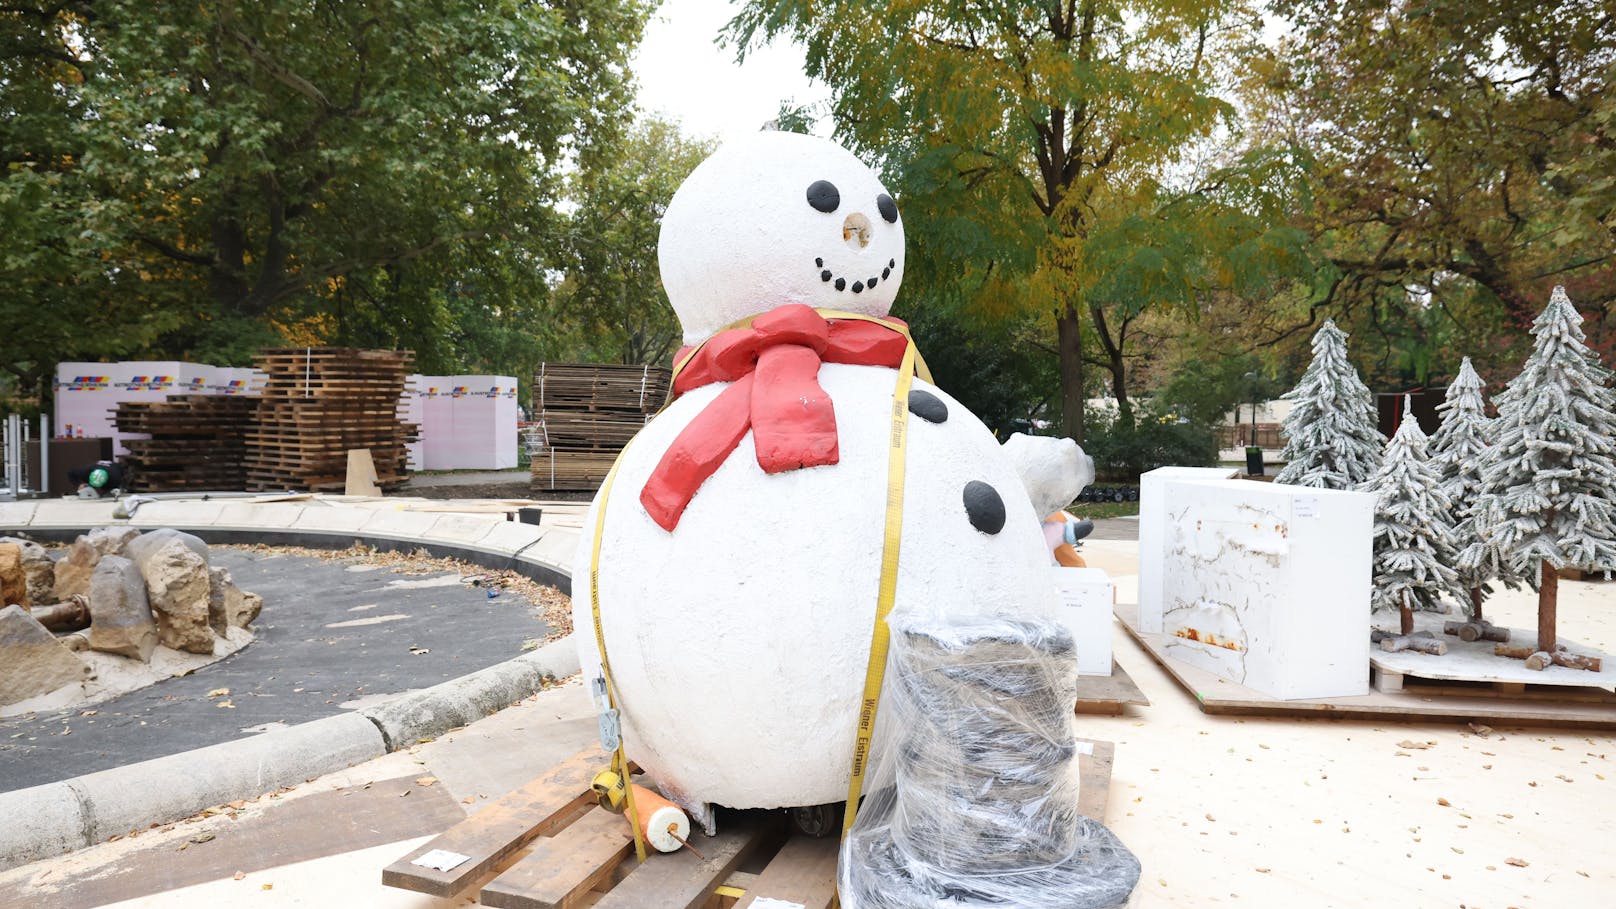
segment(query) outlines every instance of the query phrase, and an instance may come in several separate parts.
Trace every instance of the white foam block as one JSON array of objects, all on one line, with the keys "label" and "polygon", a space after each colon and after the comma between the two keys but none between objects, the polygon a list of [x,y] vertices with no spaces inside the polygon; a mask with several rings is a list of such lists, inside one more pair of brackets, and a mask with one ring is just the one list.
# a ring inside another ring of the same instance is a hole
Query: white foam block
[{"label": "white foam block", "polygon": [[1240,480],[1169,480],[1162,489],[1167,502],[1161,552],[1162,623],[1167,655],[1273,697],[1287,699],[1367,695],[1368,681],[1373,495]]},{"label": "white foam block", "polygon": [[1162,568],[1161,557],[1166,514],[1165,484],[1171,481],[1191,479],[1209,480],[1230,479],[1237,473],[1229,468],[1203,468],[1174,466],[1161,468],[1142,474],[1140,484],[1139,579],[1139,629],[1145,632],[1158,633],[1162,632]]},{"label": "white foam block", "polygon": [[1099,568],[1073,568],[1058,566],[1051,568],[1060,597],[1059,618],[1072,632],[1077,647],[1079,675],[1107,676],[1111,675],[1112,659],[1111,636],[1115,589],[1108,575]]}]

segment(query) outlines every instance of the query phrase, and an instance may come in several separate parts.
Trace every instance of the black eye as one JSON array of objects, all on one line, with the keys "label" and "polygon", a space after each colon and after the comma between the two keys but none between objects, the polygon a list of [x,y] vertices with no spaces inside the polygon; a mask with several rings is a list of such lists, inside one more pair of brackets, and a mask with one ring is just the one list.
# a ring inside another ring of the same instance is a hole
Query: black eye
[{"label": "black eye", "polygon": [[814,182],[807,188],[806,197],[809,204],[815,209],[824,213],[832,213],[839,207],[840,197],[838,189],[830,181],[820,180]]},{"label": "black eye", "polygon": [[877,196],[877,203],[878,209],[883,219],[889,223],[895,223],[898,218],[898,214],[896,205],[893,199],[888,195],[883,193]]},{"label": "black eye", "polygon": [[985,482],[973,480],[967,483],[963,491],[963,502],[970,522],[976,529],[985,534],[997,534],[1004,526],[1006,519],[1006,512],[1003,500],[994,488]]}]

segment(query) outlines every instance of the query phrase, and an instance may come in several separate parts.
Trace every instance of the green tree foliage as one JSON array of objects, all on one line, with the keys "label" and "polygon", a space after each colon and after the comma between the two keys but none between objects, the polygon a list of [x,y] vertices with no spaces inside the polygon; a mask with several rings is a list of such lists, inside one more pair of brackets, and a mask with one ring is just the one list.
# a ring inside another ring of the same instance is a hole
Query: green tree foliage
[{"label": "green tree foliage", "polygon": [[1151,307],[1190,304],[1201,289],[1251,274],[1246,257],[1294,247],[1293,237],[1270,233],[1264,207],[1236,204],[1241,189],[1267,195],[1286,162],[1251,157],[1186,190],[1168,189],[1162,175],[1190,146],[1231,121],[1234,110],[1221,96],[1219,60],[1239,59],[1252,35],[1252,9],[1242,0],[1207,2],[1103,0],[958,5],[904,0],[884,4],[751,0],[730,27],[730,37],[743,46],[785,34],[806,45],[808,73],[832,86],[838,135],[858,152],[884,162],[888,185],[901,196],[910,243],[905,298],[922,307],[953,298],[988,318],[1028,310],[1054,316],[1059,355],[1063,422],[1072,435],[1081,435],[1085,360],[1103,367],[1125,413],[1130,410],[1127,370],[1135,320]]},{"label": "green tree foliage", "polygon": [[8,4],[0,13],[5,171],[0,206],[6,229],[0,323],[24,323],[45,301],[67,325],[0,339],[0,363],[150,352],[235,361],[263,338],[393,344],[422,348],[422,368],[460,368],[497,357],[512,322],[543,298],[546,251],[561,221],[552,207],[566,161],[588,167],[609,147],[630,94],[626,63],[648,9],[641,0],[581,0],[537,5],[519,0],[319,3],[234,0],[200,5],[108,0]]},{"label": "green tree foliage", "polygon": [[683,137],[676,124],[649,118],[634,125],[618,146],[614,155],[599,157],[570,180],[569,195],[577,207],[569,220],[562,246],[566,276],[546,314],[562,334],[550,348],[567,350],[572,358],[636,364],[667,364],[680,343],[681,331],[660,283],[657,256],[661,217],[678,186],[715,147],[714,141]]},{"label": "green tree foliage", "polygon": [[[1320,203],[1301,219],[1333,266],[1318,300],[1360,339],[1372,375],[1424,383],[1443,350],[1471,351],[1482,374],[1500,376],[1521,355],[1522,333],[1551,284],[1566,283],[1586,304],[1610,310],[1616,291],[1616,72],[1616,21],[1607,2],[1508,0],[1479,4],[1458,0],[1278,0],[1273,5],[1296,29],[1260,71],[1256,130],[1308,150],[1316,161],[1312,182]],[[1604,326],[1591,326],[1609,342],[1609,318]]]}]

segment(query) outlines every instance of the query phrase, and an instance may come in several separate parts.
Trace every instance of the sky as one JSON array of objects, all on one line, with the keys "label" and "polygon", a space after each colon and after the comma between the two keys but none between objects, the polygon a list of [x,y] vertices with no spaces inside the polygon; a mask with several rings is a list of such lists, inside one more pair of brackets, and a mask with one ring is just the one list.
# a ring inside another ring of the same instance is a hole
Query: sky
[{"label": "sky", "polygon": [[[639,82],[638,102],[645,112],[678,121],[689,136],[713,136],[725,140],[754,131],[775,118],[782,100],[790,99],[796,104],[828,102],[830,90],[803,75],[803,49],[783,40],[750,54],[744,66],[736,63],[734,49],[713,44],[723,26],[735,15],[738,7],[720,0],[665,0],[650,21],[631,66]],[[830,123],[827,116],[815,132],[826,132]]]}]

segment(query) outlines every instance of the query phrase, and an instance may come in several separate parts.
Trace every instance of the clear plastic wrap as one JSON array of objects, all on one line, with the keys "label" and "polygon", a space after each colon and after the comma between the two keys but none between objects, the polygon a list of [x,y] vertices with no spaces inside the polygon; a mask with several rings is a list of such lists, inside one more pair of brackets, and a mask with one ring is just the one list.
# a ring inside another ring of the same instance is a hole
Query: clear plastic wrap
[{"label": "clear plastic wrap", "polygon": [[1138,860],[1101,824],[1080,814],[1077,749],[1071,722],[1076,698],[1076,656],[1071,632],[1052,621],[987,617],[958,621],[893,615],[890,648],[865,798],[854,827],[843,843],[838,877],[844,909],[1101,909],[1126,905],[1141,872]]}]

